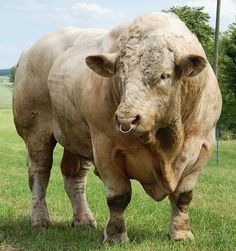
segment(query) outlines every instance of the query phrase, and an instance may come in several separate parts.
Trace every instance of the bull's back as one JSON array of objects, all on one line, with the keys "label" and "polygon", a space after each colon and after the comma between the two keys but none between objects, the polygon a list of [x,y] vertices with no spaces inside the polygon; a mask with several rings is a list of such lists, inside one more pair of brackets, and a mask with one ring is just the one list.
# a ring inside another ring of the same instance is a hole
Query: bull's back
[{"label": "bull's back", "polygon": [[13,93],[13,109],[15,125],[19,134],[24,138],[26,132],[37,123],[43,123],[43,120],[49,120],[51,113],[51,104],[47,86],[48,75],[54,62],[59,55],[69,47],[76,38],[80,31],[80,29],[68,27],[49,34],[44,37],[34,44],[31,48],[24,52],[22,54],[19,60],[16,72],[16,78]]}]

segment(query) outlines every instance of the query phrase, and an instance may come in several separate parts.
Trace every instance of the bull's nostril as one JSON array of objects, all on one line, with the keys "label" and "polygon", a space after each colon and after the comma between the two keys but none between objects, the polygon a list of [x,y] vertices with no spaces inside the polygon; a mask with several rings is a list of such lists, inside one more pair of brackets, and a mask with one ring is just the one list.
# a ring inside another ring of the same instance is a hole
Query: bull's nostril
[{"label": "bull's nostril", "polygon": [[137,125],[139,123],[140,117],[138,114],[135,119],[130,123],[133,125]]},{"label": "bull's nostril", "polygon": [[138,115],[134,117],[132,116],[124,116],[117,114],[116,113],[115,118],[117,122],[117,124],[119,128],[122,133],[127,133],[129,132],[135,128],[136,128],[139,122],[140,118],[140,116]]}]

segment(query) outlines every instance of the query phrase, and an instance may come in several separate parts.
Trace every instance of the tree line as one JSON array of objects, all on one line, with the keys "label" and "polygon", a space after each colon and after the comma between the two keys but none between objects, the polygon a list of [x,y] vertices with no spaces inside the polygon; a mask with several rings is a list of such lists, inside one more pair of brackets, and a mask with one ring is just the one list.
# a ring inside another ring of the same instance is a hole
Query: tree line
[{"label": "tree line", "polygon": [[0,69],[0,76],[5,76],[9,75],[10,71],[10,69]]},{"label": "tree line", "polygon": [[[218,126],[221,130],[225,137],[236,137],[236,23],[233,23],[229,26],[227,31],[221,33],[220,38],[218,70],[218,79],[223,99],[223,108],[221,117]],[[213,62],[214,40],[214,30],[209,23],[210,17],[208,13],[204,12],[204,7],[190,7],[186,6],[182,7],[174,6],[167,10],[164,10],[164,12],[171,12],[176,14],[181,20],[185,22],[187,26],[197,37],[201,43],[205,51],[209,61],[212,66]],[[15,66],[11,68],[9,76],[10,78],[10,82],[14,82],[15,76],[16,67]]]}]

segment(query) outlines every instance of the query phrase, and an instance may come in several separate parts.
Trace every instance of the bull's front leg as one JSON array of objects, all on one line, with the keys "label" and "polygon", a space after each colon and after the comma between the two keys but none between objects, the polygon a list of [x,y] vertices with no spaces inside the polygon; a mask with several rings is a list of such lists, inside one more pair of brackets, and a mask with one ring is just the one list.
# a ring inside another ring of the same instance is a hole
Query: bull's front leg
[{"label": "bull's front leg", "polygon": [[[192,199],[192,192],[194,188],[200,172],[200,166],[197,164],[201,164],[201,161],[195,164],[192,168],[192,173],[184,177],[178,185],[178,186],[174,193],[169,196],[169,199],[171,203],[172,213],[171,217],[171,221],[169,229],[169,235],[171,239],[176,240],[191,240],[195,239],[191,231],[190,222],[188,214],[188,208],[190,203]],[[195,170],[193,169],[196,168]]]},{"label": "bull's front leg", "polygon": [[169,229],[169,235],[171,239],[178,240],[184,240],[189,239],[193,241],[194,237],[191,231],[190,223],[188,213],[188,206],[192,199],[192,191],[188,191],[190,192],[184,192],[177,195],[170,195],[169,198],[171,203],[172,211],[171,223]]},{"label": "bull's front leg", "polygon": [[[204,144],[199,144],[199,141],[192,139],[185,143],[185,147],[180,158],[177,162],[179,170],[179,175],[185,172],[191,173],[182,178],[173,194],[169,196],[171,204],[172,210],[172,217],[169,232],[171,239],[179,240],[194,239],[194,237],[191,231],[188,213],[188,206],[192,199],[192,192],[194,188],[201,170],[210,156],[212,151],[212,146],[214,139],[214,133],[211,132],[207,137],[208,141],[205,141]],[[196,162],[190,169],[184,170],[183,171],[183,167],[187,165],[188,161],[191,162]],[[187,145],[191,146],[188,152],[186,147]],[[192,154],[195,148],[196,153]],[[192,160],[189,156],[190,153],[192,156]],[[181,163],[181,158],[182,156],[182,166]],[[194,149],[194,143],[196,144]],[[179,180],[179,178],[176,179]]]},{"label": "bull's front leg", "polygon": [[119,193],[115,192],[114,187],[112,190],[108,188],[107,191],[107,202],[109,209],[110,213],[108,221],[106,227],[104,231],[104,242],[108,242],[109,243],[115,241],[127,242],[129,240],[127,234],[124,218],[124,212],[130,201],[131,197],[131,189],[128,191],[119,192]]},{"label": "bull's front leg", "polygon": [[109,243],[117,241],[120,242],[126,242],[129,240],[127,235],[124,218],[124,212],[130,201],[131,197],[131,185],[130,181],[126,176],[124,170],[124,161],[121,155],[113,150],[113,142],[102,133],[94,130],[92,132],[92,136],[94,156],[95,163],[99,177],[101,178],[105,185],[106,189],[106,196],[107,202],[109,209],[109,216],[107,224],[104,231],[104,241]]}]

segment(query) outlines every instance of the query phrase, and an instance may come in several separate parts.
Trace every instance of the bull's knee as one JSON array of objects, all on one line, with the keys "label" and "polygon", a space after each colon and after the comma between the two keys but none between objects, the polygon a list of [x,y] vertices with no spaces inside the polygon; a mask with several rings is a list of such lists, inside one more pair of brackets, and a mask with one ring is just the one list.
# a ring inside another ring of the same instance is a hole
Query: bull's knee
[{"label": "bull's knee", "polygon": [[182,193],[178,196],[177,205],[177,206],[181,212],[187,212],[188,206],[190,203],[192,199],[193,195],[192,191],[187,192]]},{"label": "bull's knee", "polygon": [[112,196],[108,196],[107,198],[107,202],[109,209],[113,212],[123,212],[128,205],[131,199],[131,192],[126,192],[125,194]]},{"label": "bull's knee", "polygon": [[110,212],[110,217],[107,224],[106,228],[104,232],[105,240],[103,241],[108,242],[119,241],[123,242],[127,242],[128,240],[125,224],[124,219],[124,211],[125,209],[128,205],[131,199],[131,192],[128,192],[121,195],[118,195],[107,197],[107,202]]},{"label": "bull's knee", "polygon": [[77,157],[77,156],[71,153],[65,149],[64,150],[63,155],[61,163],[61,171],[64,176],[69,177],[74,177],[78,176],[79,171],[81,166],[80,164],[80,160]]}]

